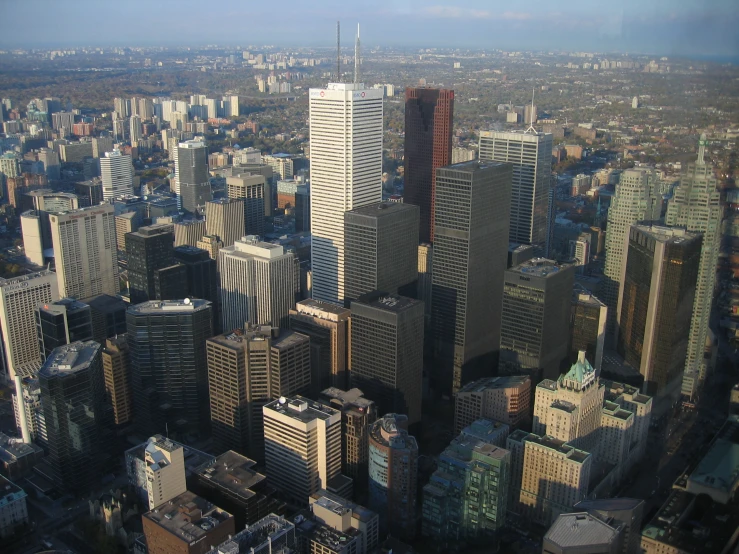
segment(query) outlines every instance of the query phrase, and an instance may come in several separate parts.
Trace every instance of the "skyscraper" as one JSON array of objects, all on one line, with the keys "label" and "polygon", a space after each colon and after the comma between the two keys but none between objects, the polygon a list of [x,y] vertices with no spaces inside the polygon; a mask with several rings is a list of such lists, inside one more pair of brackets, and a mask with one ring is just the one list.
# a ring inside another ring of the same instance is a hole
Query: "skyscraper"
[{"label": "skyscraper", "polygon": [[483,359],[498,350],[500,342],[500,320],[494,315],[500,313],[502,302],[503,278],[507,263],[509,203],[512,166],[506,163],[469,161],[437,169],[436,179],[434,265],[432,280],[432,316],[434,351],[437,361],[431,384],[438,390],[448,392],[456,391],[467,382],[481,376],[491,362]]},{"label": "skyscraper", "polygon": [[379,413],[393,412],[407,414],[409,425],[416,426],[421,420],[421,401],[423,354],[423,302],[409,298],[375,291],[351,302],[351,361],[350,386],[359,388],[371,399],[377,403]]},{"label": "skyscraper", "polygon": [[55,301],[59,299],[57,275],[50,271],[43,271],[9,279],[0,279],[0,328],[2,336],[2,355],[5,373],[3,376],[6,381],[12,380],[17,374],[24,377],[33,374],[40,366],[42,362],[39,346],[35,321],[35,312],[38,305]]},{"label": "skyscraper", "polygon": [[253,325],[270,325],[283,328],[289,328],[288,317],[289,310],[294,306],[296,296],[297,268],[293,252],[285,252],[282,246],[275,244],[262,242],[253,236],[247,236],[235,242],[233,246],[220,248],[218,261],[221,286],[222,327],[225,332],[240,328],[247,322]]},{"label": "skyscraper", "polygon": [[291,396],[278,399],[265,405],[263,410],[266,470],[268,481],[284,495],[299,505],[307,505],[310,496],[321,489],[330,487],[335,479],[341,477],[341,413],[335,409],[300,396]]},{"label": "skyscraper", "polygon": [[408,421],[406,415],[388,414],[372,423],[369,430],[369,508],[380,514],[380,531],[382,535],[389,533],[404,540],[410,540],[415,537],[416,523],[415,518],[417,491],[418,447],[415,437],[407,433]]},{"label": "skyscraper", "polygon": [[205,250],[187,245],[174,248],[173,255],[176,262],[184,266],[187,277],[186,296],[210,301],[213,309],[214,330],[219,331],[221,324],[219,309],[217,262],[211,258]]},{"label": "skyscraper", "polygon": [[59,213],[49,214],[49,220],[60,293],[62,297],[85,298],[101,294],[116,295],[119,291],[117,247],[114,208],[110,203],[102,205]]},{"label": "skyscraper", "polygon": [[310,339],[304,335],[290,331],[267,327],[259,328],[248,327],[214,337],[207,341],[208,376],[212,433],[217,451],[234,450],[244,453],[257,460],[264,460],[263,406],[279,397],[305,393],[309,390],[311,381],[310,354]]},{"label": "skyscraper", "polygon": [[37,308],[35,313],[40,353],[43,361],[49,357],[55,348],[74,342],[93,340],[93,326],[90,306],[71,298],[64,298],[56,301],[40,304]]},{"label": "skyscraper", "polygon": [[228,197],[236,200],[243,199],[244,235],[264,235],[265,226],[264,219],[267,211],[266,207],[267,203],[272,204],[266,186],[266,179],[264,175],[247,173],[239,174],[226,177],[227,191]]},{"label": "skyscraper", "polygon": [[309,299],[298,302],[289,312],[290,329],[310,337],[312,376],[312,392],[316,393],[332,386],[341,389],[347,388],[348,382],[348,371],[349,321],[351,313],[349,309],[339,307],[334,304]]},{"label": "skyscraper", "polygon": [[627,242],[631,225],[644,221],[656,221],[660,218],[662,200],[658,187],[658,179],[653,168],[632,168],[621,173],[608,213],[608,231],[606,235],[606,257],[604,271],[604,281],[603,300],[608,308],[607,337],[613,341],[617,336],[617,310],[621,284],[625,267]]},{"label": "skyscraper", "polygon": [[113,409],[114,420],[116,425],[123,425],[129,423],[133,418],[133,406],[131,388],[130,352],[125,334],[105,340],[101,356],[105,383],[106,396]]},{"label": "skyscraper", "polygon": [[122,195],[129,195],[134,193],[133,186],[133,181],[134,171],[130,154],[122,154],[117,148],[110,152],[105,152],[105,156],[100,158],[100,166],[103,190],[103,198],[106,200]]},{"label": "skyscraper", "polygon": [[[217,235],[226,247],[231,246],[238,240],[246,235],[245,220],[245,205],[246,199],[221,198],[206,203],[205,207],[206,227],[206,231],[201,237],[205,235]],[[264,219],[260,212],[259,217]]]},{"label": "skyscraper", "polygon": [[330,83],[326,89],[311,89],[309,94],[311,159],[311,214],[313,298],[340,304],[344,298],[344,212],[381,200],[382,149],[383,139],[383,90],[367,89],[361,83]]},{"label": "skyscraper", "polygon": [[[206,222],[203,220],[188,219],[174,223],[174,246],[176,247],[184,245],[197,246],[197,242],[208,233],[206,229]],[[137,229],[132,229],[126,232],[132,232]],[[207,203],[206,205],[206,214],[207,212]]]},{"label": "skyscraper", "polygon": [[452,90],[426,88],[406,88],[405,125],[405,176],[404,203],[420,206],[420,241],[426,243],[434,241],[434,221],[436,168],[452,164],[452,145],[454,94]]},{"label": "skyscraper", "polygon": [[532,384],[529,376],[500,376],[483,378],[465,385],[455,396],[455,407],[454,432],[459,433],[465,428],[480,419],[489,419],[509,425],[514,429],[520,427],[530,420],[529,414],[532,401]]},{"label": "skyscraper", "polygon": [[500,347],[501,351],[501,360],[514,361],[525,370],[531,370],[535,376],[541,370],[545,378],[554,379],[559,375],[561,365],[568,355],[568,346],[571,297],[574,280],[574,266],[565,264],[561,265],[551,260],[535,258],[505,271],[501,317]]},{"label": "skyscraper", "polygon": [[552,150],[552,135],[548,133],[537,133],[531,128],[525,132],[519,131],[508,132],[484,131],[480,132],[479,149],[479,161],[491,160],[513,164],[512,186],[511,191],[509,241],[521,244],[535,245],[538,255],[549,255],[546,251],[550,223],[548,219]]},{"label": "skyscraper", "polygon": [[418,275],[418,230],[419,224],[418,207],[409,204],[392,202],[381,202],[376,204],[369,204],[344,213],[344,295],[346,301],[354,300],[367,293],[377,290],[414,297]]},{"label": "skyscraper", "polygon": [[714,294],[715,278],[721,239],[721,223],[723,214],[717,182],[712,166],[705,161],[705,135],[702,134],[697,161],[689,164],[684,172],[668,204],[665,219],[667,225],[684,227],[689,231],[702,232],[703,239],[700,265],[696,289],[683,381],[682,394],[691,399],[700,389],[706,375],[706,366],[703,355],[708,331],[711,308]]},{"label": "skyscraper", "polygon": [[570,327],[570,363],[574,363],[578,356],[579,351],[585,351],[587,359],[592,361],[598,375],[601,370],[606,331],[607,307],[597,298],[579,284],[575,284],[571,304]]},{"label": "skyscraper", "polygon": [[158,432],[179,433],[203,432],[209,428],[209,411],[206,356],[206,340],[212,336],[212,312],[210,302],[198,299],[183,301],[148,301],[129,307],[127,313],[127,332],[131,362],[131,379],[136,427],[140,433],[150,436]]},{"label": "skyscraper", "polygon": [[630,230],[625,259],[625,269],[618,302],[618,322],[619,330],[617,346],[619,352],[629,364],[638,369],[644,378],[644,393],[651,395],[677,397],[679,394],[687,351],[702,248],[702,234],[677,228],[643,225],[633,225]]},{"label": "skyscraper", "polygon": [[158,270],[173,265],[173,237],[170,226],[164,225],[153,225],[139,228],[136,232],[126,234],[126,249],[128,261],[129,292],[132,304],[156,299],[156,274]]},{"label": "skyscraper", "polygon": [[207,159],[207,148],[203,140],[190,140],[184,142],[180,142],[176,151],[175,166],[176,192],[181,209],[189,213],[195,213],[204,207],[206,203],[212,199],[211,187],[208,174]]},{"label": "skyscraper", "polygon": [[97,480],[109,467],[113,433],[112,411],[105,401],[105,390],[99,343],[92,341],[72,343],[55,349],[41,368],[38,376],[47,431],[49,453],[47,459],[51,467],[54,486],[60,490],[75,493],[88,490],[97,484]]},{"label": "skyscraper", "polygon": [[138,115],[132,115],[129,121],[130,127],[130,131],[129,138],[132,145],[133,145],[142,138],[142,118]]}]

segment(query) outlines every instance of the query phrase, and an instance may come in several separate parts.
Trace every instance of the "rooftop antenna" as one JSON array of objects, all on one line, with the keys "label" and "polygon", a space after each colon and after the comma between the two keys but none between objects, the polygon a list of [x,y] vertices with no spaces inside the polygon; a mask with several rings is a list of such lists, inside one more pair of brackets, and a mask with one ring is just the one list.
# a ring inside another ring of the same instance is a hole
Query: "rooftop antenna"
[{"label": "rooftop antenna", "polygon": [[699,143],[699,147],[697,161],[697,165],[705,165],[705,156],[706,134],[702,133],[700,137]]},{"label": "rooftop antenna", "polygon": [[341,82],[340,57],[340,21],[337,21],[336,33],[337,43],[337,82]]},{"label": "rooftop antenna", "polygon": [[359,77],[360,55],[360,27],[358,22],[357,27],[357,32],[355,48],[354,75],[354,82],[355,84],[359,82]]},{"label": "rooftop antenna", "polygon": [[532,96],[530,116],[530,124],[529,128],[525,131],[525,133],[529,133],[530,132],[534,134],[537,134],[537,132],[533,125],[534,113],[534,105],[535,87],[533,87],[532,90]]}]

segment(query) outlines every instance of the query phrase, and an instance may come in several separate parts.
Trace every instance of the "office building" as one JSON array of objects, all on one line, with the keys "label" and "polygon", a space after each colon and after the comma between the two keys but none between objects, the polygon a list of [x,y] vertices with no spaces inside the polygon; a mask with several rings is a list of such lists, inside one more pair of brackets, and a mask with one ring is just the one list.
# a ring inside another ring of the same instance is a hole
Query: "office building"
[{"label": "office building", "polygon": [[64,297],[85,298],[101,294],[116,295],[119,291],[117,246],[114,207],[108,204],[49,215],[49,219],[60,295]]},{"label": "office building", "polygon": [[498,377],[490,377],[471,382],[460,389],[455,397],[455,409],[454,430],[455,434],[461,433],[463,429],[480,419],[487,419],[504,423],[515,429],[525,426],[530,419],[530,413],[532,398],[532,384],[529,376],[502,376]]},{"label": "office building", "polygon": [[571,297],[574,280],[574,266],[540,258],[536,258],[506,270],[504,281],[500,338],[501,360],[512,361],[519,365],[524,372],[528,371],[535,375],[541,371],[546,378],[554,379],[560,374],[560,366],[568,355],[569,324],[571,308]]},{"label": "office building", "polygon": [[171,226],[162,224],[142,227],[138,231],[126,234],[126,249],[128,261],[129,295],[133,304],[156,299],[157,274],[158,270],[174,265],[173,254],[173,237]]},{"label": "office building", "polygon": [[608,309],[607,335],[615,342],[617,335],[618,301],[625,267],[628,241],[631,226],[643,221],[655,221],[660,218],[662,198],[659,192],[659,181],[653,168],[633,168],[622,172],[609,208],[606,239],[606,257],[604,271],[605,279],[603,285],[603,300]]},{"label": "office building", "polygon": [[418,207],[410,204],[391,202],[381,202],[366,205],[344,213],[344,293],[345,303],[354,300],[377,289],[389,293],[415,297],[418,274],[418,245],[419,211]]},{"label": "office building", "polygon": [[618,302],[618,324],[619,330],[617,348],[627,363],[638,369],[644,378],[644,393],[671,397],[679,395],[687,352],[702,246],[702,235],[682,228],[642,225],[633,225],[630,230],[625,261],[625,269]]},{"label": "office building", "polygon": [[307,232],[311,230],[310,221],[310,190],[308,185],[300,185],[296,187],[295,200],[295,208],[294,212],[295,216],[295,232]]},{"label": "office building", "polygon": [[578,273],[584,273],[585,267],[590,263],[591,257],[591,248],[590,244],[593,236],[588,232],[580,234],[576,239],[571,239],[569,242],[569,258],[577,268]]},{"label": "office building", "polygon": [[115,216],[116,240],[116,246],[119,251],[124,252],[126,251],[125,244],[125,238],[126,234],[137,231],[140,227],[141,217],[139,213],[135,211],[131,211]]},{"label": "office building", "polygon": [[27,495],[24,490],[0,474],[0,539],[11,539],[16,532],[22,533],[23,531],[30,523],[26,501]]},{"label": "office building", "polygon": [[39,348],[42,360],[46,360],[55,348],[78,341],[86,341],[93,340],[93,324],[90,306],[72,298],[63,298],[57,301],[41,304],[36,308],[35,317]]},{"label": "office building", "polygon": [[524,450],[520,500],[521,515],[529,520],[541,525],[549,526],[557,514],[572,511],[573,506],[586,498],[593,458],[589,453],[578,449],[559,439],[549,436],[540,436],[530,433],[524,440]]},{"label": "office building", "polygon": [[39,162],[43,164],[44,171],[49,180],[61,180],[61,168],[59,154],[53,150],[46,148],[39,149],[38,158]]},{"label": "office building", "polygon": [[585,351],[587,360],[592,360],[598,375],[602,367],[603,352],[605,343],[607,316],[607,308],[604,303],[580,285],[576,283],[573,289],[571,304],[570,325],[569,362],[574,363],[580,351]]},{"label": "office building", "polygon": [[290,180],[295,176],[293,160],[290,154],[280,153],[262,156],[262,163],[269,165],[273,170],[273,174],[277,180]]},{"label": "office building", "polygon": [[[206,352],[206,340],[212,336],[212,317],[211,302],[199,299],[182,301],[148,301],[129,307],[127,313],[127,332],[131,363],[131,380],[136,427],[140,433],[151,435],[157,432],[163,432],[176,437],[178,433],[202,433],[209,428],[209,409]],[[175,328],[176,332],[164,331]]]},{"label": "office building", "polygon": [[113,409],[114,420],[116,425],[120,426],[133,421],[133,406],[131,386],[130,352],[125,334],[111,338],[105,340],[101,355],[107,398]]},{"label": "office building", "polygon": [[427,339],[431,336],[430,332],[432,320],[432,284],[433,262],[433,248],[431,244],[426,243],[418,244],[418,257],[417,286],[416,297],[424,303],[425,328],[428,333]]},{"label": "office building", "polygon": [[265,215],[271,216],[271,192],[267,190],[267,181],[264,175],[255,173],[241,173],[226,177],[227,194],[229,198],[236,200],[243,199],[243,212],[245,234],[261,236],[265,234]]},{"label": "office building", "polygon": [[488,161],[507,162],[513,164],[512,184],[510,204],[509,241],[517,243],[535,246],[537,256],[548,256],[547,247],[551,222],[548,218],[552,151],[552,135],[548,133],[538,133],[532,127],[525,131],[481,131],[479,143],[479,161]]},{"label": "office building", "polygon": [[[568,523],[571,531],[571,524],[578,521],[576,517],[574,522],[567,516],[585,514],[598,519],[607,525],[617,533],[619,546],[615,553],[634,554],[640,553],[640,532],[645,506],[645,500],[629,498],[605,498],[581,501],[574,506],[575,514],[563,514],[564,521],[556,520],[545,537],[562,549],[562,552],[576,554],[582,546],[591,546],[578,537],[570,537],[572,542],[568,541],[567,534]],[[586,537],[588,533],[583,533],[582,537]]]},{"label": "office building", "polygon": [[92,158],[100,158],[104,157],[106,152],[112,152],[114,149],[114,145],[113,138],[108,136],[101,136],[99,137],[93,137],[92,142],[93,154]]},{"label": "office building", "polygon": [[299,396],[281,398],[264,405],[263,410],[266,470],[268,481],[286,497],[300,505],[306,505],[310,496],[321,489],[328,489],[337,478],[341,479],[341,413],[337,410]]},{"label": "office building", "polygon": [[[168,437],[157,434],[125,452],[125,465],[128,477],[128,484],[142,506],[151,506],[166,501],[179,494],[194,482],[193,477],[203,468],[214,461],[215,457],[180,443]],[[167,499],[160,502],[161,497]]]},{"label": "office building", "polygon": [[218,259],[218,253],[223,244],[217,236],[207,235],[197,242],[196,247],[200,249],[205,250],[209,255],[211,259],[216,260]]},{"label": "office building", "polygon": [[341,532],[319,521],[310,519],[299,520],[299,515],[294,518],[296,525],[296,542],[299,551],[326,554],[353,554],[359,550],[361,542],[361,532],[350,526]]},{"label": "office building", "polygon": [[176,192],[178,199],[178,206],[187,213],[196,213],[203,209],[206,203],[212,199],[212,194],[207,165],[207,148],[203,140],[190,140],[184,142],[180,142],[176,150],[175,161],[175,168]]},{"label": "office building", "polygon": [[395,414],[387,414],[373,423],[369,431],[369,508],[380,515],[380,532],[384,536],[387,532],[406,541],[415,538],[418,456],[418,446],[415,438],[407,432],[408,419],[405,415]]},{"label": "office building", "polygon": [[704,155],[705,145],[705,136],[701,136],[697,161],[688,164],[667,206],[665,221],[667,225],[684,227],[689,231],[703,233],[701,257],[692,317],[683,380],[682,395],[692,400],[701,387],[707,371],[704,353],[713,299],[721,236],[721,223],[723,214],[717,180],[712,166],[706,163]]},{"label": "office building", "polygon": [[456,438],[439,456],[437,469],[423,489],[422,520],[422,534],[442,544],[448,541],[464,541],[469,543],[489,544],[503,527],[506,519],[510,465],[510,453],[503,448],[473,437],[463,435]]},{"label": "office building", "polygon": [[[500,322],[493,314],[500,313],[502,302],[503,276],[506,267],[510,185],[512,168],[510,164],[472,161],[436,169],[434,267],[432,279],[432,316],[434,351],[437,362],[432,378],[432,387],[440,391],[455,392],[470,380],[483,376],[500,344]],[[456,206],[467,206],[463,210]]]},{"label": "office building", "polygon": [[376,402],[379,413],[400,413],[407,414],[409,425],[414,426],[421,422],[421,402],[423,355],[423,305],[419,300],[377,292],[372,292],[351,303],[351,361],[350,386],[359,388],[370,398]]},{"label": "office building", "polygon": [[252,235],[244,237],[228,247],[224,247],[219,250],[218,260],[221,289],[222,327],[225,332],[240,328],[247,322],[253,325],[270,325],[282,328],[289,328],[288,316],[289,310],[294,306],[296,297],[297,269],[294,252],[286,252],[281,245],[262,242]]},{"label": "office building", "polygon": [[103,344],[105,343],[105,339],[115,337],[126,332],[126,310],[128,305],[125,301],[118,297],[109,295],[100,295],[93,297],[84,299],[85,303],[90,306],[93,325],[93,340]]},{"label": "office building", "polygon": [[129,120],[129,139],[132,145],[134,145],[142,139],[142,118],[134,114]]},{"label": "office building", "polygon": [[[46,434],[41,405],[41,392],[35,372],[33,377],[29,376],[20,378],[20,388],[13,391],[12,397],[16,428],[21,430],[22,435],[21,439],[15,439],[21,444],[33,444],[22,442],[27,437],[23,437],[23,425],[25,425],[28,432],[28,436],[38,445],[46,445]],[[16,476],[6,472],[5,474],[12,478]],[[24,463],[21,465],[26,469],[30,469],[30,467],[26,468]],[[22,420],[25,415],[25,422]],[[24,413],[22,416],[21,409]]]},{"label": "office building", "polygon": [[311,89],[309,93],[311,162],[311,213],[313,298],[340,304],[344,299],[344,212],[381,201],[382,148],[383,140],[383,91],[367,88],[361,83],[329,83],[327,89]]},{"label": "office building", "polygon": [[187,278],[186,296],[192,298],[198,298],[211,301],[213,310],[214,330],[219,331],[221,324],[220,313],[219,309],[217,262],[211,258],[205,250],[187,245],[175,247],[173,251],[174,260],[185,268]]},{"label": "office building", "polygon": [[227,541],[235,532],[235,523],[232,515],[189,491],[185,491],[161,507],[153,509],[142,516],[143,529],[148,554],[169,554],[174,552],[184,554],[207,554],[211,548]]},{"label": "office building", "polygon": [[597,516],[584,512],[580,512],[560,514],[551,526],[544,537],[543,546],[544,552],[550,552],[554,554],[573,554],[581,552],[587,552],[593,554],[619,554],[626,551],[623,547],[623,539],[621,527],[617,525],[611,525]]},{"label": "office building", "polygon": [[199,240],[208,233],[206,229],[206,222],[203,220],[196,220],[190,219],[174,223],[174,246],[177,247],[185,245],[196,247]]},{"label": "office building", "polygon": [[101,179],[95,179],[93,180],[75,183],[75,193],[79,199],[79,207],[95,206],[103,202],[103,191]]},{"label": "office building", "polygon": [[242,529],[248,525],[252,525],[271,514],[283,514],[286,508],[284,504],[275,498],[275,490],[268,485],[266,476],[254,470],[256,462],[232,450],[228,450],[210,462],[201,466],[193,477],[192,491],[203,497],[233,514],[237,528]]},{"label": "office building", "polygon": [[406,88],[405,113],[405,139],[404,150],[405,172],[404,202],[420,207],[420,241],[431,244],[434,240],[434,210],[436,169],[452,164],[452,144],[454,97],[454,90],[423,88]]},{"label": "office building", "polygon": [[38,372],[44,418],[47,426],[48,453],[47,460],[51,468],[52,479],[56,488],[61,491],[77,494],[96,486],[100,477],[110,469],[113,426],[112,410],[106,402],[104,380],[100,352],[102,347],[94,341],[72,343],[55,349]]},{"label": "office building", "polygon": [[57,275],[49,270],[8,279],[0,279],[0,328],[2,336],[3,358],[5,368],[4,379],[8,382],[18,375],[24,377],[32,374],[40,367],[42,360],[39,347],[35,317],[36,308],[40,304],[53,302],[59,299]]},{"label": "office building", "polygon": [[23,245],[23,250],[26,261],[36,266],[43,267],[47,259],[53,256],[53,251],[50,252],[47,248],[49,242],[45,227],[48,220],[48,215],[35,210],[30,210],[20,214],[20,223]]},{"label": "office building", "polygon": [[268,327],[260,328],[247,327],[244,331],[240,328],[209,339],[207,345],[208,378],[212,434],[217,450],[222,451],[230,449],[245,453],[257,460],[264,460],[263,418],[262,409],[264,405],[282,396],[308,393],[311,383],[310,342],[308,337],[291,331]]},{"label": "office building", "polygon": [[295,525],[279,515],[270,514],[257,522],[247,527],[216,547],[206,553],[208,554],[290,554],[297,547]]},{"label": "office building", "polygon": [[359,539],[356,550],[357,554],[365,554],[375,552],[379,541],[379,517],[377,513],[342,497],[322,489],[311,496],[309,500],[314,519],[338,532],[347,532],[351,527],[359,532]]},{"label": "office building", "polygon": [[103,198],[106,201],[112,198],[123,195],[130,195],[134,193],[133,184],[134,171],[130,155],[121,153],[117,148],[110,152],[106,151],[104,157],[100,157],[100,169],[102,182]]},{"label": "office building", "polygon": [[205,203],[205,231],[198,240],[205,235],[211,235],[218,236],[226,247],[231,246],[238,240],[246,235],[245,218],[245,199],[222,198]]},{"label": "office building", "polygon": [[319,400],[342,412],[342,473],[346,476],[352,478],[357,486],[363,481],[368,469],[368,436],[369,427],[378,417],[376,405],[372,400],[365,398],[362,391],[356,388],[346,391],[333,387],[321,391]]},{"label": "office building", "polygon": [[329,387],[347,388],[348,383],[348,366],[349,320],[352,312],[348,309],[339,307],[333,304],[310,299],[298,302],[289,312],[290,329],[310,337],[312,380],[314,393]]}]

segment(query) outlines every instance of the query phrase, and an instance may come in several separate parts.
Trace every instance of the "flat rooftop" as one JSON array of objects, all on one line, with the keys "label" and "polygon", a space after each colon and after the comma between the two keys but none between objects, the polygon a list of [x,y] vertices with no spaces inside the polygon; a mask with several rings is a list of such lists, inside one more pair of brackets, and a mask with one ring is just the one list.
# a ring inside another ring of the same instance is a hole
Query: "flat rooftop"
[{"label": "flat rooftop", "polygon": [[231,514],[220,509],[203,498],[191,492],[187,491],[182,494],[146,513],[142,517],[150,520],[188,544],[200,540],[215,528],[232,518]]},{"label": "flat rooftop", "polygon": [[5,434],[0,432],[0,461],[7,462],[12,462],[29,455],[42,452],[41,448],[32,443],[30,444],[25,443],[20,439],[12,438]]},{"label": "flat rooftop", "polygon": [[563,441],[550,436],[545,436],[541,437],[534,434],[530,434],[526,440],[528,442],[532,442],[544,447],[565,455],[570,459],[579,463],[583,463],[591,455],[588,453],[577,449]]},{"label": "flat rooftop", "polygon": [[84,303],[90,306],[93,310],[101,312],[108,313],[116,311],[124,310],[129,306],[126,302],[120,298],[115,296],[104,294],[84,299],[83,300]]},{"label": "flat rooftop", "polygon": [[662,243],[671,244],[678,244],[696,239],[703,235],[700,233],[688,231],[681,227],[674,227],[658,225],[632,225],[632,227],[650,236],[655,240]]},{"label": "flat rooftop", "polygon": [[533,258],[513,267],[509,268],[506,272],[522,274],[527,276],[546,277],[557,274],[562,270],[572,266],[569,264],[561,264],[555,261],[544,258]]},{"label": "flat rooftop", "polygon": [[178,312],[191,312],[203,310],[211,305],[209,301],[201,299],[185,299],[183,300],[153,300],[134,305],[128,307],[128,312],[134,314],[150,314]]},{"label": "flat rooftop", "polygon": [[73,312],[88,309],[88,305],[82,302],[72,298],[64,298],[54,302],[41,304],[39,305],[39,309],[45,312],[56,315],[62,314],[68,312]]},{"label": "flat rooftop", "polygon": [[729,495],[739,486],[739,416],[731,415],[719,430],[708,450],[690,476],[688,482],[693,482],[704,487],[715,489]]},{"label": "flat rooftop", "polygon": [[333,304],[313,299],[301,300],[296,304],[295,311],[300,314],[310,315],[316,317],[321,318],[322,314],[330,314],[336,316],[349,316],[352,310]]},{"label": "flat rooftop", "polygon": [[8,479],[1,475],[0,476],[0,507],[11,503],[27,496],[24,490]]},{"label": "flat rooftop", "polygon": [[[313,501],[325,500],[324,506],[337,506],[344,507],[352,511],[352,516],[364,522],[368,522],[378,517],[377,513],[365,507],[355,503],[336,494],[322,489],[310,496]],[[334,510],[334,513],[340,513]]]},{"label": "flat rooftop", "polygon": [[61,346],[54,349],[42,366],[39,372],[39,377],[52,378],[72,374],[85,369],[90,366],[99,350],[102,348],[100,344],[91,340],[86,342],[79,341],[66,345]]},{"label": "flat rooftop", "polygon": [[185,470],[187,475],[197,472],[205,465],[213,462],[214,456],[177,442],[161,435],[155,435],[145,442],[128,449],[125,453],[126,457],[132,456],[143,462],[145,458],[146,447],[153,441],[160,448],[170,451],[182,447],[183,449]]},{"label": "flat rooftop", "polygon": [[0,277],[0,288],[6,287],[19,284],[33,280],[33,279],[47,277],[51,275],[55,275],[55,273],[51,271],[47,270],[36,272],[7,279]]},{"label": "flat rooftop", "polygon": [[471,160],[438,168],[437,171],[458,171],[472,173],[483,171],[490,168],[495,168],[505,166],[509,166],[510,164],[503,162],[489,161]]},{"label": "flat rooftop", "polygon": [[488,377],[471,382],[465,385],[459,392],[481,392],[492,389],[501,389],[517,387],[524,385],[528,382],[530,382],[530,377],[525,375],[519,376],[508,376]]},{"label": "flat rooftop", "polygon": [[227,490],[238,497],[246,499],[250,498],[256,494],[252,489],[263,483],[266,477],[253,469],[256,462],[234,451],[230,450],[217,457],[213,463],[203,468],[198,472],[200,476],[222,489]]},{"label": "flat rooftop", "polygon": [[347,391],[345,391],[336,387],[329,387],[321,392],[321,396],[332,401],[335,401],[335,404],[345,407],[353,406],[359,408],[369,408],[375,405],[373,401],[364,397],[364,393],[359,388],[353,388]]},{"label": "flat rooftop", "polygon": [[352,301],[352,304],[360,304],[385,311],[399,313],[422,302],[421,301],[406,297],[393,294],[388,294],[378,291],[374,291],[361,296],[356,300]]},{"label": "flat rooftop", "polygon": [[301,396],[297,395],[289,398],[282,397],[265,405],[265,410],[272,410],[290,417],[297,420],[307,423],[317,419],[322,420],[326,420],[340,413],[338,410]]},{"label": "flat rooftop", "polygon": [[346,214],[376,218],[394,214],[400,212],[418,211],[418,207],[413,205],[397,202],[383,201],[362,206],[344,213]]},{"label": "flat rooftop", "polygon": [[618,531],[597,518],[587,513],[568,513],[559,515],[544,537],[544,541],[550,541],[562,548],[594,548],[600,546],[610,545],[618,539]]}]

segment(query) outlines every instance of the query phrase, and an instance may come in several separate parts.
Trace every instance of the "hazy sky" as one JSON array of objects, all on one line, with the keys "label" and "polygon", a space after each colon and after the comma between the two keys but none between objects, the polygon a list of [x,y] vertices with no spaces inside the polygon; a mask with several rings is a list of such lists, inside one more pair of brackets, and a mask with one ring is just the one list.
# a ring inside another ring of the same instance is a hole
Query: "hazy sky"
[{"label": "hazy sky", "polygon": [[446,0],[280,0],[274,1],[230,0],[1,0],[0,5],[0,46],[149,45],[256,44],[331,46],[334,42],[334,24],[340,18],[344,28],[342,44],[351,46],[356,22],[362,23],[362,44],[369,46],[478,47],[511,49],[616,50],[653,53],[739,56],[739,2],[735,0]]}]

